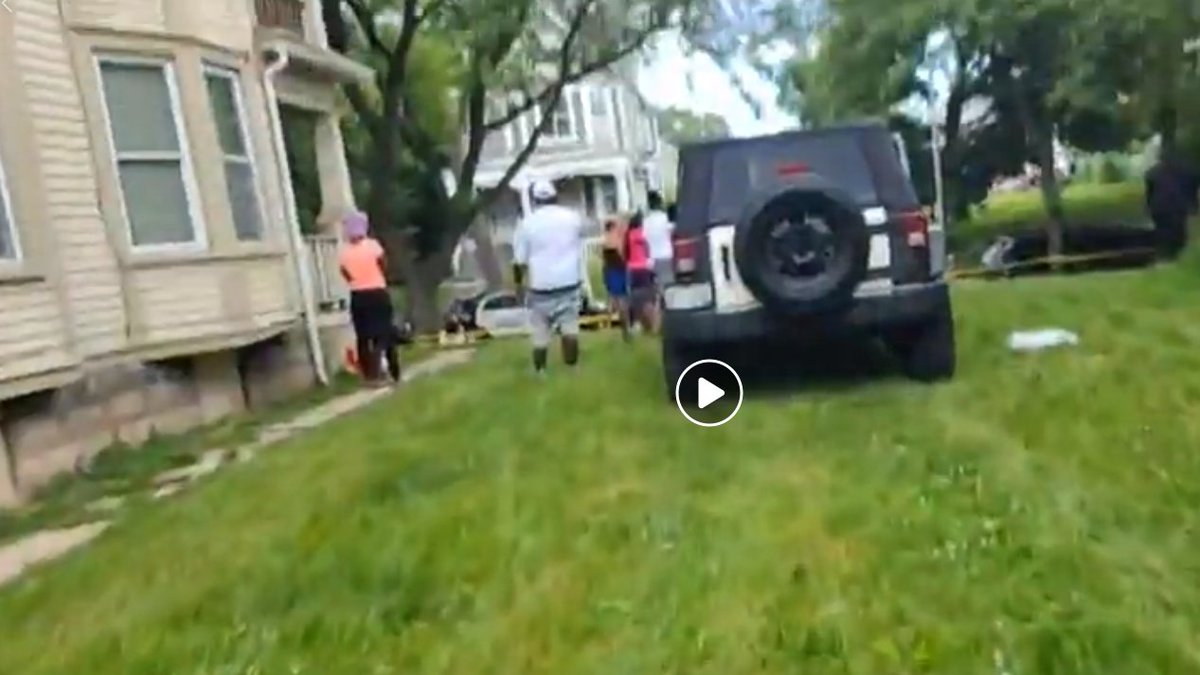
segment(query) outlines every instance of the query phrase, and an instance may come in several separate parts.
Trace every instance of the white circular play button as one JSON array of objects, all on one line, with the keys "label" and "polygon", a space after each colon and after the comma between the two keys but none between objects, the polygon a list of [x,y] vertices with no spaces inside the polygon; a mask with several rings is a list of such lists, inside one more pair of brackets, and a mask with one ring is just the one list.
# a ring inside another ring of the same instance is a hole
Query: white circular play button
[{"label": "white circular play button", "polygon": [[675,395],[677,406],[687,420],[701,427],[714,427],[723,425],[732,419],[740,409],[743,399],[742,383],[737,373],[727,364],[719,360],[708,359],[694,362],[686,368],[676,382]]}]

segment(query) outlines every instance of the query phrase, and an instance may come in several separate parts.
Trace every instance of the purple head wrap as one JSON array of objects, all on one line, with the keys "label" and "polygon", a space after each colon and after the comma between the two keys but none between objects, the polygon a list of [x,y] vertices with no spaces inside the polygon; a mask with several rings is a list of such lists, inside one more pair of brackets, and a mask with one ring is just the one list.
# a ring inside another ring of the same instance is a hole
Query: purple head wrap
[{"label": "purple head wrap", "polygon": [[354,212],[343,219],[342,223],[344,236],[350,240],[356,240],[367,236],[369,229],[369,221],[367,215],[361,212]]}]

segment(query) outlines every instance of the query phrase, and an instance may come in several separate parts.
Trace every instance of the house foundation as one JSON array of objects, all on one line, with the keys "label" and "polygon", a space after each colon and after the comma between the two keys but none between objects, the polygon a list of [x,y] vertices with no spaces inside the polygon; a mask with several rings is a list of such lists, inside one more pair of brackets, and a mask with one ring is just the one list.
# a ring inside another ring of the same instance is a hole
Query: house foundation
[{"label": "house foundation", "polygon": [[[0,508],[18,506],[59,475],[84,470],[97,453],[117,445],[138,447],[156,436],[180,434],[249,411],[258,410],[287,399],[317,385],[303,330],[293,330],[271,339],[241,348],[150,363],[120,364],[89,370],[79,379],[66,386],[0,402]],[[337,321],[321,332],[331,349],[344,344],[347,338]]]}]

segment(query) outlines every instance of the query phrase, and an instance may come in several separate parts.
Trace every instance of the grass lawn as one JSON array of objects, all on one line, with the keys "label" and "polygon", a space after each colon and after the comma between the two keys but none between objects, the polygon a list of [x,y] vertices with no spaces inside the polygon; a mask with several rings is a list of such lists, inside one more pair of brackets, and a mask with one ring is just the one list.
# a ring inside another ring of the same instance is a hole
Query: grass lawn
[{"label": "grass lawn", "polygon": [[[753,394],[734,421],[715,430],[689,426],[663,398],[654,345],[644,340],[631,349],[609,336],[588,336],[583,372],[532,381],[520,343],[499,343],[482,352],[476,365],[412,385],[402,395],[239,466],[172,502],[138,511],[91,547],[0,593],[0,673],[86,675],[652,673],[1156,674],[1200,672],[1200,561],[1195,538],[1200,522],[1200,334],[1193,258],[1184,265],[1138,273],[957,285],[961,373],[953,383],[928,388],[893,377],[853,386],[836,380],[810,383],[785,396]],[[1058,325],[1080,332],[1081,347],[1035,355],[1010,354],[1003,343],[1010,329]]]},{"label": "grass lawn", "polygon": [[[1031,190],[1026,192],[997,195],[975,210],[970,219],[951,227],[949,233],[951,250],[971,255],[972,261],[993,238],[1001,234],[1043,228],[1047,220],[1040,190]],[[1140,225],[1147,220],[1144,210],[1142,182],[1127,182],[1114,184],[1078,183],[1067,186],[1063,193],[1064,205],[1068,220],[1077,224],[1103,225],[1120,224]]]}]

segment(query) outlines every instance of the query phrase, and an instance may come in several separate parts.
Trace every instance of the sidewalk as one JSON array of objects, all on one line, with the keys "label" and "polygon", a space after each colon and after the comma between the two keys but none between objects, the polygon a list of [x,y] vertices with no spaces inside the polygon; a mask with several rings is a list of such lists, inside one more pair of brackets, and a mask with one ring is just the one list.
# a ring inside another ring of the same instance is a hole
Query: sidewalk
[{"label": "sidewalk", "polygon": [[[230,451],[219,449],[209,450],[195,464],[161,474],[154,480],[157,487],[152,496],[156,499],[167,498],[184,490],[188,485],[217,472],[228,463],[252,461],[258,452],[354,412],[390,396],[403,396],[403,390],[378,389],[357,391],[334,399],[305,411],[285,422],[268,426],[260,430],[255,440]],[[94,540],[112,524],[114,518],[62,529],[43,530],[0,547],[0,587],[16,580],[30,568],[58,558]],[[437,353],[408,368],[402,377],[405,383],[440,373],[445,370],[466,364],[474,357],[470,349]],[[120,498],[99,500],[105,504],[92,510],[106,511],[118,516],[122,503]]]}]

